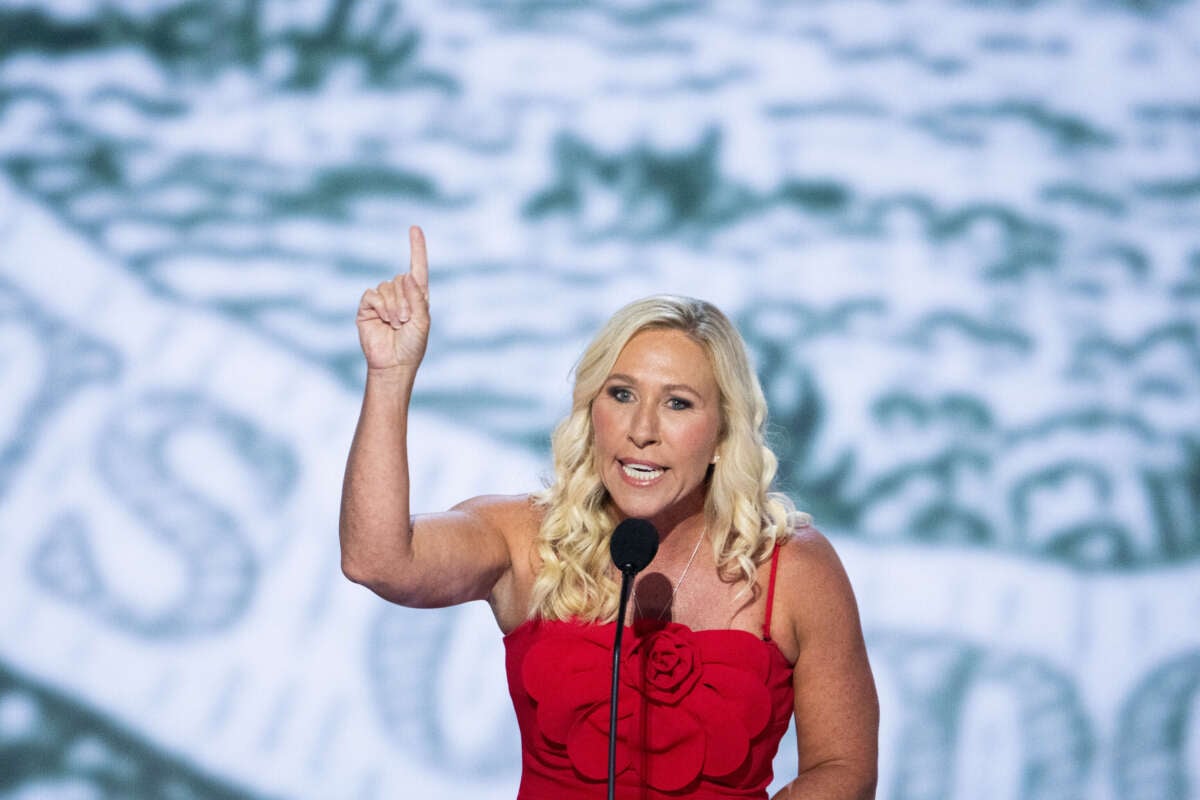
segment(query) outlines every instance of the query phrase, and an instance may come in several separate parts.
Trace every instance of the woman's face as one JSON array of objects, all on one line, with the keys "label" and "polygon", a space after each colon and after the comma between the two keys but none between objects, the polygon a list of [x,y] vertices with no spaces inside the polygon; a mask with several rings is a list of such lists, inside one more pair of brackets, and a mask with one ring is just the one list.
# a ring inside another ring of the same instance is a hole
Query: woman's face
[{"label": "woman's face", "polygon": [[721,422],[719,389],[709,360],[703,348],[681,331],[652,329],[638,333],[626,343],[591,408],[597,466],[602,481],[621,516],[646,518],[665,534],[681,520],[703,511],[707,471],[715,455]]}]

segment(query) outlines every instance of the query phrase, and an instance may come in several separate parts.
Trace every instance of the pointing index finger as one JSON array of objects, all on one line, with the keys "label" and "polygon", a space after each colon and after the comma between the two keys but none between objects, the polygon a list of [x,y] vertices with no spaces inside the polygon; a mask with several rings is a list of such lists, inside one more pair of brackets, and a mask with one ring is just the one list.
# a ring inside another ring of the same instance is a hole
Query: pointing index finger
[{"label": "pointing index finger", "polygon": [[410,271],[414,279],[424,296],[428,299],[428,289],[429,283],[426,245],[423,233],[420,227],[414,225],[409,228],[410,244]]}]

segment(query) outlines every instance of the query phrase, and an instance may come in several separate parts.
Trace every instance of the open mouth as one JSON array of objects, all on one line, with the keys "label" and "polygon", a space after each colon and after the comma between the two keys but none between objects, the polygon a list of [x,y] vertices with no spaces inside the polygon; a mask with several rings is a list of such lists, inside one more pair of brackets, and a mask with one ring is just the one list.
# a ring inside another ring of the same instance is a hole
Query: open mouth
[{"label": "open mouth", "polygon": [[666,468],[639,463],[631,463],[621,462],[621,467],[626,476],[635,481],[643,483],[652,481],[664,474]]}]

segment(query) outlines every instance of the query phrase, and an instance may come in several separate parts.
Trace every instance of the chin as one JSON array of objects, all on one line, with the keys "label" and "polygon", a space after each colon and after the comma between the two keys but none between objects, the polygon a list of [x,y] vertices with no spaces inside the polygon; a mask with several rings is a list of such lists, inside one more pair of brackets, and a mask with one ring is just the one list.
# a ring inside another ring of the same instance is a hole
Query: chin
[{"label": "chin", "polygon": [[614,509],[624,518],[632,518],[651,519],[667,510],[660,505],[636,500],[632,502],[624,501],[609,492],[609,496]]},{"label": "chin", "polygon": [[631,497],[624,491],[616,495],[609,489],[608,494],[613,507],[623,518],[637,518],[651,520],[665,516],[674,516],[681,519],[703,511],[703,498],[695,508],[691,508],[693,498],[689,497],[665,501],[659,498]]},{"label": "chin", "polygon": [[648,507],[638,504],[624,504],[614,501],[613,506],[619,515],[624,518],[633,518],[650,519],[662,510],[652,507]]}]

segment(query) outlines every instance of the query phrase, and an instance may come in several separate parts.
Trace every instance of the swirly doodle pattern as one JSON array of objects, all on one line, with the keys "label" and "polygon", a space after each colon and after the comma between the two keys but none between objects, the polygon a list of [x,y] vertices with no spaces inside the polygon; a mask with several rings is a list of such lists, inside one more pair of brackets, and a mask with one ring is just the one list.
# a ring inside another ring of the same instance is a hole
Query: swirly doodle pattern
[{"label": "swirly doodle pattern", "polygon": [[171,443],[198,430],[202,436],[222,436],[250,466],[262,504],[277,508],[294,484],[295,461],[286,442],[273,441],[251,421],[231,414],[200,395],[158,393],[139,399],[104,428],[96,445],[98,471],[110,489],[184,564],[185,578],[174,600],[155,612],[124,601],[99,573],[87,540],[95,537],[85,517],[68,511],[54,519],[41,541],[31,566],[46,591],[72,599],[110,625],[136,631],[140,636],[176,638],[207,633],[233,625],[244,612],[258,580],[258,559],[234,515],[191,487],[172,464]]},{"label": "swirly doodle pattern", "polygon": [[[1098,333],[1068,339],[1052,349],[1063,357],[1044,368],[1066,372],[1058,388],[1065,402],[1044,408],[1033,403],[1002,406],[967,383],[973,376],[934,376],[918,385],[906,377],[861,398],[837,385],[838,379],[807,363],[806,350],[820,348],[822,339],[879,341],[900,360],[908,353],[938,351],[930,341],[940,334],[972,362],[992,371],[992,382],[1029,381],[1038,338],[1010,321],[1001,326],[953,310],[932,309],[910,322],[879,297],[863,296],[824,310],[801,303],[773,303],[750,312],[743,326],[767,334],[754,342],[762,354],[764,386],[783,413],[775,416],[787,478],[818,516],[872,538],[902,537],[912,541],[952,543],[1026,553],[1081,569],[1128,569],[1194,559],[1200,548],[1200,443],[1188,405],[1200,387],[1200,328],[1186,319],[1155,322],[1125,345]],[[812,439],[823,430],[822,421],[861,400],[859,424],[874,438],[904,437],[913,447],[898,448],[885,463],[860,465],[852,448],[821,455]],[[1094,390],[1097,383],[1125,383],[1128,398],[1162,392],[1162,403],[1136,403],[1124,409]],[[1108,459],[1095,459],[1096,441],[1104,441]]]},{"label": "swirly doodle pattern", "polygon": [[[342,0],[171,0],[161,3],[27,1],[0,7],[0,579],[0,787],[4,796],[271,797],[511,797],[516,786],[516,734],[504,688],[499,639],[483,607],[421,612],[388,607],[346,583],[337,570],[336,489],[361,390],[361,359],[349,317],[360,292],[401,266],[404,226],[423,223],[432,246],[435,330],[414,403],[414,495],[421,510],[440,510],[472,494],[535,489],[546,466],[547,433],[566,406],[568,369],[592,330],[622,301],[658,290],[701,295],[726,308],[746,335],[769,398],[780,482],[833,538],[855,583],[883,702],[881,799],[1066,798],[1185,800],[1198,794],[1200,471],[1200,125],[1196,2],[739,4]],[[775,764],[780,779],[796,771],[791,736]]]},{"label": "swirly doodle pattern", "polygon": [[4,327],[6,374],[5,386],[11,402],[6,414],[4,438],[0,446],[0,496],[35,448],[44,427],[72,396],[90,383],[110,381],[119,373],[121,360],[117,351],[48,315],[14,284],[0,277],[0,322]]}]

